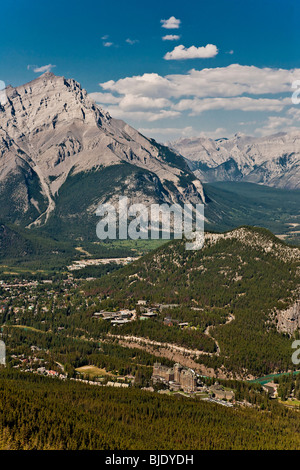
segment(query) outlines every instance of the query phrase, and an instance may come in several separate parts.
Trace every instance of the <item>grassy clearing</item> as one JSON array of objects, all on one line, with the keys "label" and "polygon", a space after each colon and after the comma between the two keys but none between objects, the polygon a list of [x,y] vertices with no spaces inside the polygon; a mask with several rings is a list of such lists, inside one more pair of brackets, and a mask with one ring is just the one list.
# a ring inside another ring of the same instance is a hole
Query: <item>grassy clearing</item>
[{"label": "grassy clearing", "polygon": [[81,374],[87,375],[91,378],[94,378],[100,376],[110,376],[114,375],[108,372],[103,368],[99,368],[95,366],[89,365],[85,366],[84,366],[77,368],[75,370]]},{"label": "grassy clearing", "polygon": [[25,331],[28,330],[36,332],[45,334],[46,332],[35,328],[24,325],[9,325],[9,328],[15,328],[24,329]]}]

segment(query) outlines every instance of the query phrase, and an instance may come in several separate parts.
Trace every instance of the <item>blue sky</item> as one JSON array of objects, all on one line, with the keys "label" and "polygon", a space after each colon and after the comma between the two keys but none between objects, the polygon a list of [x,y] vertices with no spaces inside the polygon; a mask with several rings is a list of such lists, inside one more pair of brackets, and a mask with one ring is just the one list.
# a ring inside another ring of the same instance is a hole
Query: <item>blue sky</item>
[{"label": "blue sky", "polygon": [[1,5],[0,56],[1,71],[0,80],[15,86],[29,81],[48,68],[57,74],[76,79],[114,117],[121,118],[148,135],[164,142],[181,136],[207,135],[214,138],[231,135],[237,132],[256,135],[265,135],[300,126],[300,107],[291,104],[291,82],[300,78],[300,41],[297,22],[300,2],[293,0],[221,0],[199,1],[155,0],[146,2],[133,0],[111,2],[99,0],[72,1],[54,0],[50,2],[15,0]]}]

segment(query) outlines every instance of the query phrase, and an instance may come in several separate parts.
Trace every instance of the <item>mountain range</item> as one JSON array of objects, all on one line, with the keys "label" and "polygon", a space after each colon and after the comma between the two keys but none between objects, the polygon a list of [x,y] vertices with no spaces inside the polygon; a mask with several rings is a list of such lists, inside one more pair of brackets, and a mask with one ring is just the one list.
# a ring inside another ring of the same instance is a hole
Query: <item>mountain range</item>
[{"label": "mountain range", "polygon": [[[147,205],[154,203],[205,203],[206,229],[228,230],[243,224],[264,226],[279,234],[285,234],[289,229],[294,232],[289,240],[298,238],[300,191],[289,191],[299,187],[299,154],[300,134],[281,134],[267,138],[257,139],[237,135],[232,139],[181,139],[166,146],[144,136],[125,122],[113,118],[94,102],[78,82],[47,72],[31,82],[17,87],[7,86],[6,91],[7,99],[5,104],[0,105],[0,219],[2,230],[0,234],[1,247],[10,245],[10,253],[14,253],[16,246],[23,246],[21,253],[29,251],[40,252],[40,248],[35,249],[35,237],[39,238],[38,246],[43,242],[39,237],[44,236],[77,246],[81,242],[95,242],[98,218],[95,214],[98,204],[108,202],[117,203],[118,197],[126,195],[131,203],[142,202]],[[214,181],[231,181],[230,186],[222,186]],[[290,190],[283,193],[283,187]],[[35,232],[34,239],[29,232]]]},{"label": "mountain range", "polygon": [[184,156],[195,175],[203,182],[228,181],[236,181],[249,182],[287,189],[300,189],[300,130],[289,133],[280,133],[265,137],[258,138],[237,134],[231,139],[226,138],[214,140],[202,137],[198,138],[182,138],[167,144],[173,149]]},{"label": "mountain range", "polygon": [[15,88],[10,86],[6,88],[7,101],[0,109],[0,194],[1,212],[0,217],[6,221],[32,227],[46,224],[50,221],[65,223],[76,220],[78,224],[94,213],[100,202],[114,202],[119,195],[127,195],[132,202],[141,202],[141,198],[147,204],[154,202],[182,202],[186,201],[203,202],[204,198],[203,187],[199,180],[189,169],[184,159],[169,149],[145,137],[124,122],[114,119],[91,100],[85,90],[74,79],[66,79],[47,72],[29,83]]}]

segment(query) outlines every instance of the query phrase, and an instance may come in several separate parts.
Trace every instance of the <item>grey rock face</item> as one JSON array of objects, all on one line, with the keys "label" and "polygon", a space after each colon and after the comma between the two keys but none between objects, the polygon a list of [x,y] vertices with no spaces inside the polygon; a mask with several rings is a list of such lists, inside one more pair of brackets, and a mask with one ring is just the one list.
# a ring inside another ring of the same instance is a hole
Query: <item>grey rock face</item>
[{"label": "grey rock face", "polygon": [[185,157],[190,167],[203,182],[224,181],[244,181],[289,189],[300,189],[300,130],[289,133],[283,133],[261,138],[248,137],[238,134],[231,139],[221,139],[215,140],[204,138],[189,139],[185,138],[167,144]]},{"label": "grey rock face", "polygon": [[278,321],[277,326],[278,331],[290,334],[293,334],[300,326],[300,300],[298,300],[286,310],[277,312],[276,317]]}]

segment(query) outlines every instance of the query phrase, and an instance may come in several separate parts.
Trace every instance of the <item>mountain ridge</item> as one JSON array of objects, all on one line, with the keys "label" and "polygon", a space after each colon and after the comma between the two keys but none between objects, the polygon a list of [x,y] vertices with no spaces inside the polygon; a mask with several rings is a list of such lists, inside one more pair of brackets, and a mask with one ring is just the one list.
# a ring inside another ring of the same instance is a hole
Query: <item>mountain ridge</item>
[{"label": "mountain ridge", "polygon": [[215,140],[203,137],[197,138],[182,138],[166,144],[185,157],[190,167],[202,182],[229,181],[243,181],[289,189],[300,189],[300,130],[288,133],[282,132],[265,137],[256,138],[238,134],[231,138],[224,138]]}]

